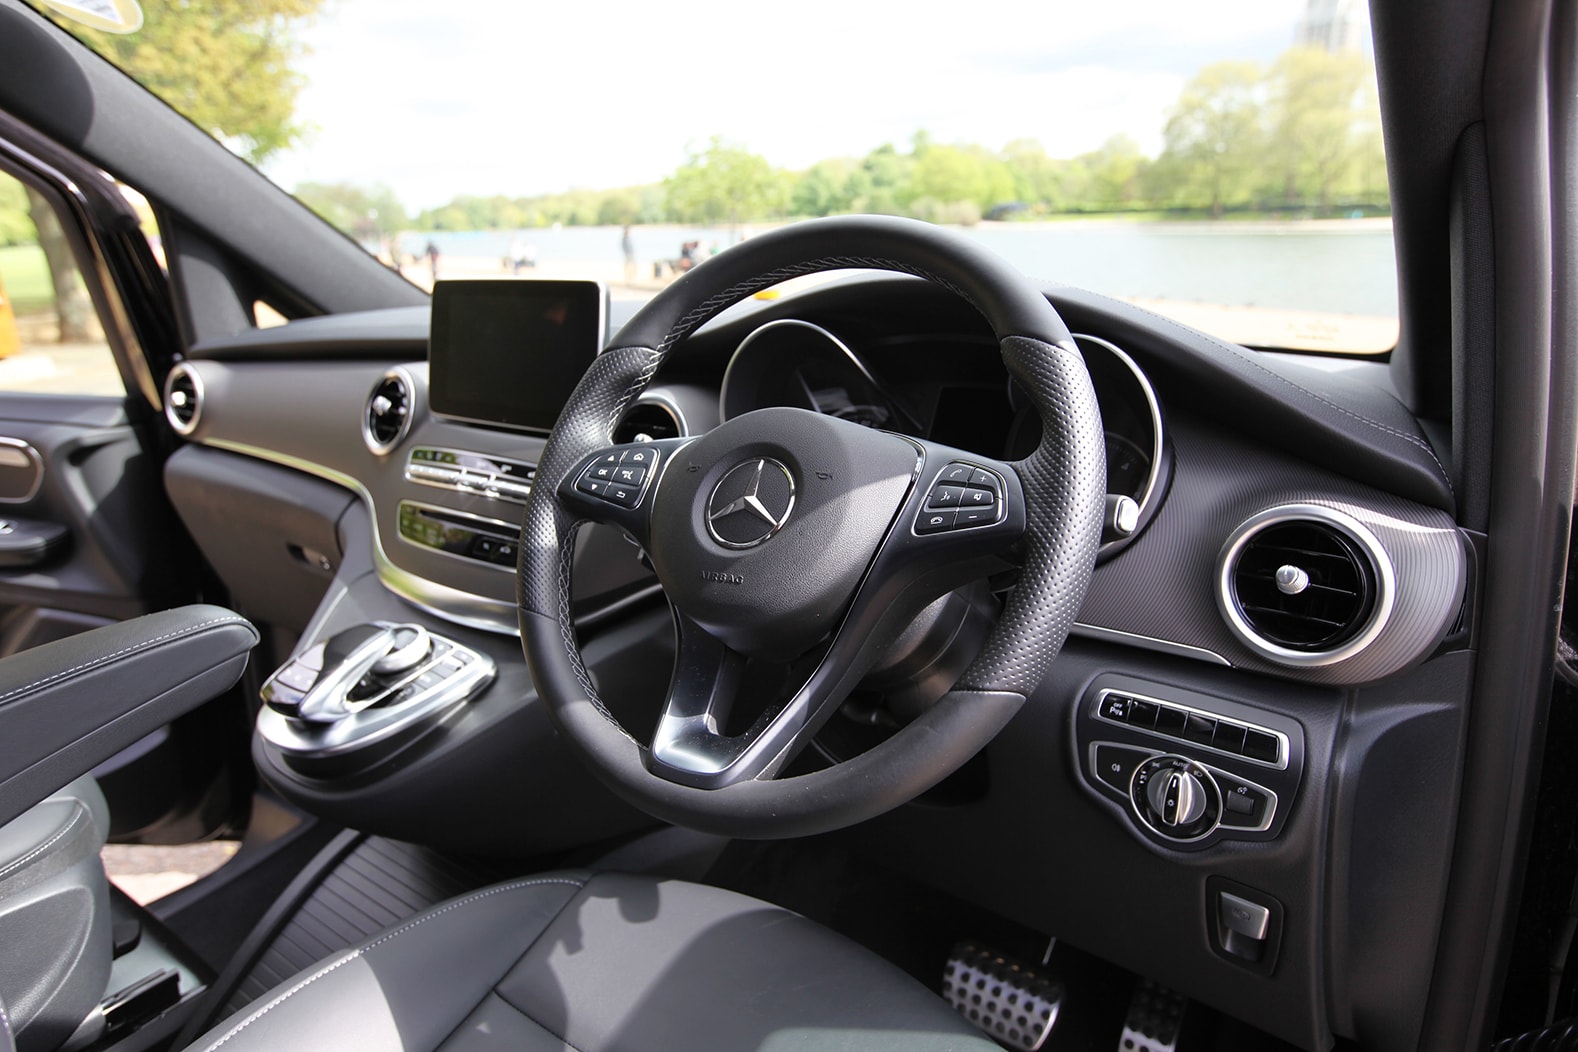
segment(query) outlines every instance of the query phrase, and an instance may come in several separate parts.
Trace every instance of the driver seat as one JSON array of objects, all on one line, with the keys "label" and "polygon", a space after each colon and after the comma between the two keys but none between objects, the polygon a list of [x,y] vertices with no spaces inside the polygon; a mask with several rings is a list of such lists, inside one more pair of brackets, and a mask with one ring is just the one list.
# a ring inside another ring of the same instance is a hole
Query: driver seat
[{"label": "driver seat", "polygon": [[443,903],[287,980],[189,1046],[190,1052],[244,1052],[259,1049],[413,1052],[491,1050],[614,1052],[717,1049],[792,1052],[835,1049],[988,1052],[1000,1049],[922,985],[876,955],[794,913],[738,894],[703,885],[631,875],[564,871],[504,883]]}]

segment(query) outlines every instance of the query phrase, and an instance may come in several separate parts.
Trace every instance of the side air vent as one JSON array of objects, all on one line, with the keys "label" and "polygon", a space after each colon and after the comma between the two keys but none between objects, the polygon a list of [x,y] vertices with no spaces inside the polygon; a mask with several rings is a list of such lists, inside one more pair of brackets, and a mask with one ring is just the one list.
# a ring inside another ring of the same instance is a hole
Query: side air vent
[{"label": "side air vent", "polygon": [[371,451],[379,455],[385,454],[397,447],[408,431],[413,410],[413,385],[408,375],[401,369],[392,369],[383,376],[370,392],[364,410],[362,428],[364,440]]},{"label": "side air vent", "polygon": [[199,422],[202,408],[203,388],[200,377],[189,364],[179,363],[167,375],[164,393],[165,416],[172,429],[182,436],[188,436],[194,432]]},{"label": "side air vent", "polygon": [[1250,519],[1234,532],[1222,554],[1217,598],[1228,624],[1245,643],[1263,655],[1287,665],[1323,665],[1349,658],[1370,643],[1383,625],[1391,606],[1392,574],[1386,552],[1370,532],[1350,516],[1325,507],[1299,505],[1272,509]]},{"label": "side air vent", "polygon": [[624,416],[614,431],[614,442],[621,443],[657,440],[680,437],[687,433],[681,416],[675,407],[667,403],[654,400],[639,400]]}]

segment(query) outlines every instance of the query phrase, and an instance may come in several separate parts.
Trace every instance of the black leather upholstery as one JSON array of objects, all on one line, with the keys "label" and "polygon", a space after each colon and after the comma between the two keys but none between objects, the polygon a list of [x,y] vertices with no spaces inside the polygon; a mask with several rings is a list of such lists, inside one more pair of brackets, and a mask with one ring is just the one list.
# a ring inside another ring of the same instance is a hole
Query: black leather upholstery
[{"label": "black leather upholstery", "polygon": [[217,606],[192,605],[139,617],[29,649],[0,661],[0,740],[7,744],[0,756],[0,824],[10,821],[58,788],[178,716],[223,693],[237,681],[258,638],[255,629],[241,616]]},{"label": "black leather upholstery", "polygon": [[288,981],[190,1046],[192,1052],[344,1049],[389,1050],[572,1049],[582,1052],[857,1049],[990,1051],[997,1049],[923,986],[865,950],[790,912],[713,887],[632,876],[563,871],[501,884],[441,905]]}]

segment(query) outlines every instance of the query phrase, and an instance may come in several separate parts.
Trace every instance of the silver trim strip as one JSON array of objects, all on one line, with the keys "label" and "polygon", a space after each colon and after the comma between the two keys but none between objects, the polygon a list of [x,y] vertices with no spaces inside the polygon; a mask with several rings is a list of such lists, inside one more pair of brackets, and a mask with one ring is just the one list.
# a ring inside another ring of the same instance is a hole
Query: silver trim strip
[{"label": "silver trim strip", "polygon": [[30,465],[34,470],[33,482],[26,494],[18,497],[0,497],[0,503],[11,504],[22,504],[31,501],[40,490],[45,474],[45,467],[42,457],[35,447],[24,440],[12,437],[0,437],[0,459],[6,458],[5,450],[17,450],[25,464],[7,464],[3,465],[20,467]]},{"label": "silver trim strip", "polygon": [[[1250,517],[1232,532],[1218,557],[1215,596],[1218,607],[1229,628],[1240,641],[1271,661],[1290,667],[1317,667],[1331,665],[1356,656],[1372,644],[1385,628],[1392,613],[1396,592],[1395,570],[1386,549],[1369,529],[1351,515],[1327,506],[1305,503],[1293,503],[1270,508]],[[1278,645],[1257,634],[1240,607],[1232,581],[1232,574],[1239,555],[1255,535],[1271,525],[1302,520],[1313,520],[1339,530],[1360,546],[1369,557],[1377,576],[1375,605],[1365,626],[1352,638],[1337,648],[1323,651],[1300,651]]]},{"label": "silver trim strip", "polygon": [[1115,643],[1210,663],[1232,668],[1230,660],[1216,652],[1200,647],[1081,622],[1076,622],[1070,629],[1069,635]]},{"label": "silver trim strip", "polygon": [[[1169,742],[1177,742],[1180,746],[1202,749],[1237,760],[1280,770],[1287,769],[1291,753],[1289,738],[1285,733],[1238,718],[1199,708],[1169,699],[1150,696],[1123,689],[1104,688],[1097,695],[1093,715],[1099,721],[1157,737]],[[1274,763],[1217,748],[1209,744],[1170,735],[1148,728],[1112,719],[1102,714],[1102,704],[1106,697],[1113,694],[1166,706],[1249,729],[1257,730],[1275,737],[1278,741],[1278,760]]]},{"label": "silver trim strip", "polygon": [[[1123,350],[1105,339],[1085,334],[1072,334],[1077,347],[1089,344],[1099,347],[1111,354],[1126,366],[1136,381],[1143,395],[1150,413],[1152,430],[1152,442],[1150,470],[1138,501],[1139,511],[1142,518],[1151,507],[1160,473],[1164,443],[1163,424],[1159,402],[1150,382],[1134,360]],[[1106,543],[1103,548],[1127,542],[1131,538],[1126,537]]]},{"label": "silver trim strip", "polygon": [[[202,410],[205,394],[205,387],[200,373],[187,362],[181,362],[172,367],[167,375],[162,394],[164,402],[164,414],[168,424],[178,434],[184,437],[192,435],[201,422]],[[175,379],[181,375],[188,377],[193,385],[193,413],[190,421],[184,424],[176,417],[171,400],[171,394]]]}]

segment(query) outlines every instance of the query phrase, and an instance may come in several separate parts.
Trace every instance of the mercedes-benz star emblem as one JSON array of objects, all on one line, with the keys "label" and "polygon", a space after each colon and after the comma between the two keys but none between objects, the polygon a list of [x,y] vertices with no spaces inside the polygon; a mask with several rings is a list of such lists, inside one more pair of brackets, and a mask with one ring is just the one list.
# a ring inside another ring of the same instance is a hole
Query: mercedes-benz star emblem
[{"label": "mercedes-benz star emblem", "polygon": [[794,481],[789,469],[779,462],[769,458],[757,458],[738,465],[725,474],[713,490],[707,505],[706,520],[709,533],[719,544],[732,549],[750,548],[763,543],[781,529],[788,520],[795,501]]}]

